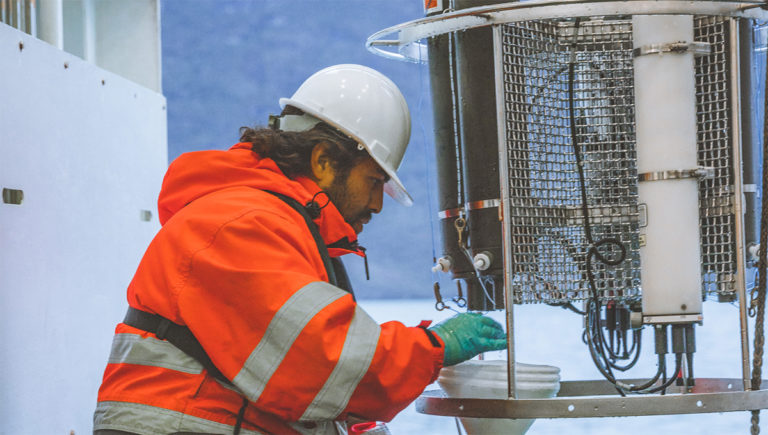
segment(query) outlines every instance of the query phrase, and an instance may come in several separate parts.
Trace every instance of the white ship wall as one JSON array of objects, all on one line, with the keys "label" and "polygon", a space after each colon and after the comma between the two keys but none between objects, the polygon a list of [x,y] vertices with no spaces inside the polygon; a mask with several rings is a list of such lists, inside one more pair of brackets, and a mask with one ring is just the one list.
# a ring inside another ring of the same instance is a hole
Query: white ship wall
[{"label": "white ship wall", "polygon": [[23,189],[24,200],[20,205],[0,203],[0,434],[84,434],[92,431],[92,415],[114,328],[126,311],[125,290],[148,243],[159,228],[155,203],[167,162],[166,100],[162,95],[0,23],[0,188]]}]

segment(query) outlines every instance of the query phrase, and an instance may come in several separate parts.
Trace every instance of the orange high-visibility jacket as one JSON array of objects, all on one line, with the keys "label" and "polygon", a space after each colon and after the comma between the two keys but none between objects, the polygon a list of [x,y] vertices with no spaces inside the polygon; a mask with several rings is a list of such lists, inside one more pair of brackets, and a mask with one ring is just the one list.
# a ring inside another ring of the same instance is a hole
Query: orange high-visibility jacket
[{"label": "orange high-visibility jacket", "polygon": [[[204,151],[184,154],[171,164],[164,180],[158,204],[162,228],[150,244],[127,291],[129,305],[189,327],[215,365],[235,386],[215,380],[198,362],[156,335],[118,323],[98,399],[93,429],[113,429],[145,434],[184,432],[231,433],[245,396],[248,400],[241,433],[335,433],[334,424],[350,415],[372,420],[389,421],[434,381],[442,364],[443,348],[434,346],[424,330],[392,321],[379,325],[357,305],[349,293],[329,284],[317,246],[302,216],[283,201],[263,190],[282,193],[306,205],[320,189],[308,178],[287,179],[271,159],[261,158],[250,149],[251,144],[237,144],[228,151]],[[315,221],[327,245],[343,240],[355,242],[356,235],[331,202]],[[330,248],[331,257],[352,251]]]}]

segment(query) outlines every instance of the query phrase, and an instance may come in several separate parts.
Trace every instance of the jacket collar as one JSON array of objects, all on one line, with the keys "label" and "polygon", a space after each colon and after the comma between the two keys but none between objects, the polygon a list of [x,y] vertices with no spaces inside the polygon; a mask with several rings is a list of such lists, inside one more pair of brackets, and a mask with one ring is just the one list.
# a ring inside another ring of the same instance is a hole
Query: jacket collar
[{"label": "jacket collar", "polygon": [[303,200],[296,198],[301,203],[307,205],[314,200],[321,208],[320,216],[313,221],[318,225],[321,235],[326,243],[330,255],[334,257],[349,253],[355,253],[364,257],[364,252],[359,247],[355,231],[344,219],[340,212],[315,182],[306,177],[297,177],[294,181],[300,184],[308,194],[309,199]]}]

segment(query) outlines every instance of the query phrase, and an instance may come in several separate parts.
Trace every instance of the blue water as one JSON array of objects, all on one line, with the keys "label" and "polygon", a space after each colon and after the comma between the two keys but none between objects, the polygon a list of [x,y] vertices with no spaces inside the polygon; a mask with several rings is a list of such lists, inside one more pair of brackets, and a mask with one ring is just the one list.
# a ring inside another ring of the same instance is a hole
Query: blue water
[{"label": "blue water", "polygon": [[[590,358],[585,345],[581,341],[581,317],[558,308],[531,305],[515,307],[515,351],[519,362],[560,366],[562,380],[592,380],[601,379]],[[674,434],[748,434],[750,425],[750,414],[746,412],[638,417],[574,419],[541,419],[536,421],[527,433],[532,435],[547,434],[585,435],[590,434],[620,435],[649,434],[659,435]],[[741,358],[738,308],[732,305],[707,302],[704,306],[704,325],[697,328],[696,377],[741,378]],[[413,326],[423,319],[438,321],[454,314],[448,311],[438,312],[434,310],[434,300],[361,300],[360,305],[379,322],[397,320]],[[454,418],[418,414],[412,404],[388,425],[393,435],[408,434],[434,435],[457,434]],[[627,377],[636,378],[651,377],[655,372],[655,358],[648,343],[652,343],[652,337],[647,330],[643,338],[646,345],[637,367],[628,372]],[[506,352],[492,352],[486,355],[486,359],[504,359]],[[491,313],[498,320],[502,320],[503,312]],[[427,389],[439,389],[436,383]],[[764,413],[762,419],[768,419],[768,414]]]}]

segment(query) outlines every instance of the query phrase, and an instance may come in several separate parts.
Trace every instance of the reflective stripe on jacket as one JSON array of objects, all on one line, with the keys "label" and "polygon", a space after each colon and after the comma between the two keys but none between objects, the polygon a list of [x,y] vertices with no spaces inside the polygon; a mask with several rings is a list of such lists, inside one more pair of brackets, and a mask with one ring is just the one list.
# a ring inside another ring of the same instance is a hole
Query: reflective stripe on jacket
[{"label": "reflective stripe on jacket", "polygon": [[[355,302],[349,293],[330,285],[317,247],[301,215],[264,189],[281,193],[306,204],[320,189],[307,178],[287,179],[271,159],[261,159],[250,150],[250,144],[239,144],[228,151],[207,151],[184,154],[168,168],[158,204],[162,228],[149,246],[127,291],[130,306],[157,314],[190,328],[220,371],[235,385],[231,387],[213,378],[197,361],[150,333],[119,323],[99,394],[93,429],[115,429],[147,434],[181,432],[231,433],[244,396],[249,400],[241,433],[336,433],[333,422],[353,415],[364,419],[389,421],[435,379],[442,363],[442,348],[433,347],[423,330],[392,321],[378,326]],[[331,203],[315,221],[326,244],[356,241],[356,234]],[[328,250],[333,257],[351,252],[336,248]]]}]

